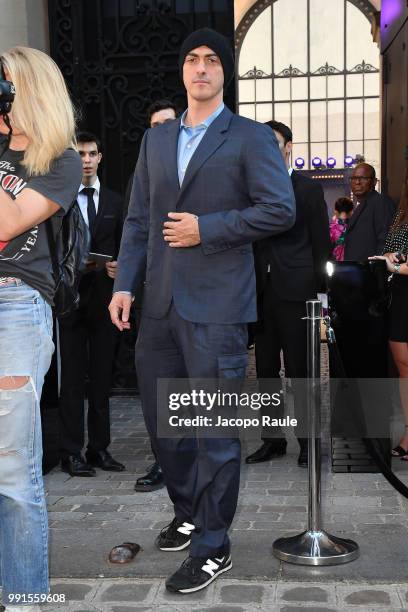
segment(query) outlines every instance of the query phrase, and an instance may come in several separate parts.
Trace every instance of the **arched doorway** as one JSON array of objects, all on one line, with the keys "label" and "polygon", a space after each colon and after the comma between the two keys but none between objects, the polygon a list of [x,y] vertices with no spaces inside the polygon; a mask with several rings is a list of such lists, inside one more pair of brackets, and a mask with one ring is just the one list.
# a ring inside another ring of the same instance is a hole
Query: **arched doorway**
[{"label": "arched doorway", "polygon": [[258,0],[245,15],[236,29],[236,48],[238,71],[238,113],[260,121],[266,121],[274,118],[291,126],[294,133],[294,157],[304,157],[306,168],[310,168],[312,157],[318,156],[325,160],[330,156],[336,159],[338,167],[343,167],[344,156],[362,155],[378,169],[380,162],[380,98],[379,51],[371,36],[371,17],[376,8],[367,0]]}]

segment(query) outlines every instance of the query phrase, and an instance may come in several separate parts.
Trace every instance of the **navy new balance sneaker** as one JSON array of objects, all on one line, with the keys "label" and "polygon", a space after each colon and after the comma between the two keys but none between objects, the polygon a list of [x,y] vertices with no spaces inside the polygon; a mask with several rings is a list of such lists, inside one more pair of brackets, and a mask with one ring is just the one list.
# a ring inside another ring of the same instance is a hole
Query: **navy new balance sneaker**
[{"label": "navy new balance sneaker", "polygon": [[221,574],[232,568],[231,555],[226,555],[222,557],[207,558],[193,557],[188,557],[174,574],[167,579],[166,584],[166,589],[171,592],[188,593],[198,591],[206,587]]}]

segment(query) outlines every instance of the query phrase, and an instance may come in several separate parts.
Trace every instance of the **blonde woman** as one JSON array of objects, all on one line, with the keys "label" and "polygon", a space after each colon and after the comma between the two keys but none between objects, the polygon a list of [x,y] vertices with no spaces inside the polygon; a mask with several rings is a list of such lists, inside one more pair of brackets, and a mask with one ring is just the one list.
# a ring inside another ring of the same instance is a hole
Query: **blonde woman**
[{"label": "blonde woman", "polygon": [[16,92],[9,118],[12,133],[8,143],[9,128],[7,118],[0,117],[0,405],[0,580],[3,602],[7,611],[29,611],[39,609],[31,603],[44,601],[48,592],[48,529],[41,468],[42,456],[39,403],[44,376],[49,367],[53,350],[51,305],[53,300],[54,282],[44,220],[52,216],[55,232],[75,198],[81,179],[81,161],[74,147],[74,113],[63,78],[57,66],[46,54],[30,48],[16,47],[2,54],[2,78],[14,83]]}]

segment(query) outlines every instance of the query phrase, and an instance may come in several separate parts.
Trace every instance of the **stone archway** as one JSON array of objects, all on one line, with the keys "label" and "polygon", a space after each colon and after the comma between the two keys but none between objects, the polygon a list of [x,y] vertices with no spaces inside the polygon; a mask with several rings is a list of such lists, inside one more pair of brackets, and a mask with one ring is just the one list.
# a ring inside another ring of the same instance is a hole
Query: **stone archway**
[{"label": "stone archway", "polygon": [[[234,0],[234,6],[235,28],[239,25],[242,19],[253,5],[255,4],[257,0]],[[374,9],[378,11],[381,9],[381,0],[371,0],[371,5],[372,3]]]}]

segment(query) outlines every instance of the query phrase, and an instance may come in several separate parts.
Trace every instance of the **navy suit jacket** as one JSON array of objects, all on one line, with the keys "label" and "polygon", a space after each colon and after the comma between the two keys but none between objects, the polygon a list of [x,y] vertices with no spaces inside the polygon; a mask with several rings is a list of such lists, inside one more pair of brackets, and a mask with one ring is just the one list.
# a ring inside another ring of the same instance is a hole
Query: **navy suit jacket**
[{"label": "navy suit jacket", "polygon": [[[181,317],[190,322],[228,324],[255,321],[257,317],[254,263],[251,242],[288,230],[295,223],[295,201],[289,176],[272,130],[264,125],[236,115],[226,108],[209,127],[188,165],[183,184],[179,186],[177,167],[177,151],[180,119],[146,131],[143,139],[135,173],[128,214],[124,227],[114,291],[136,291],[144,281],[143,315],[158,319],[165,316],[172,302]],[[168,212],[190,212],[198,216],[201,244],[188,248],[172,248],[163,240],[163,224],[168,218]]]}]

